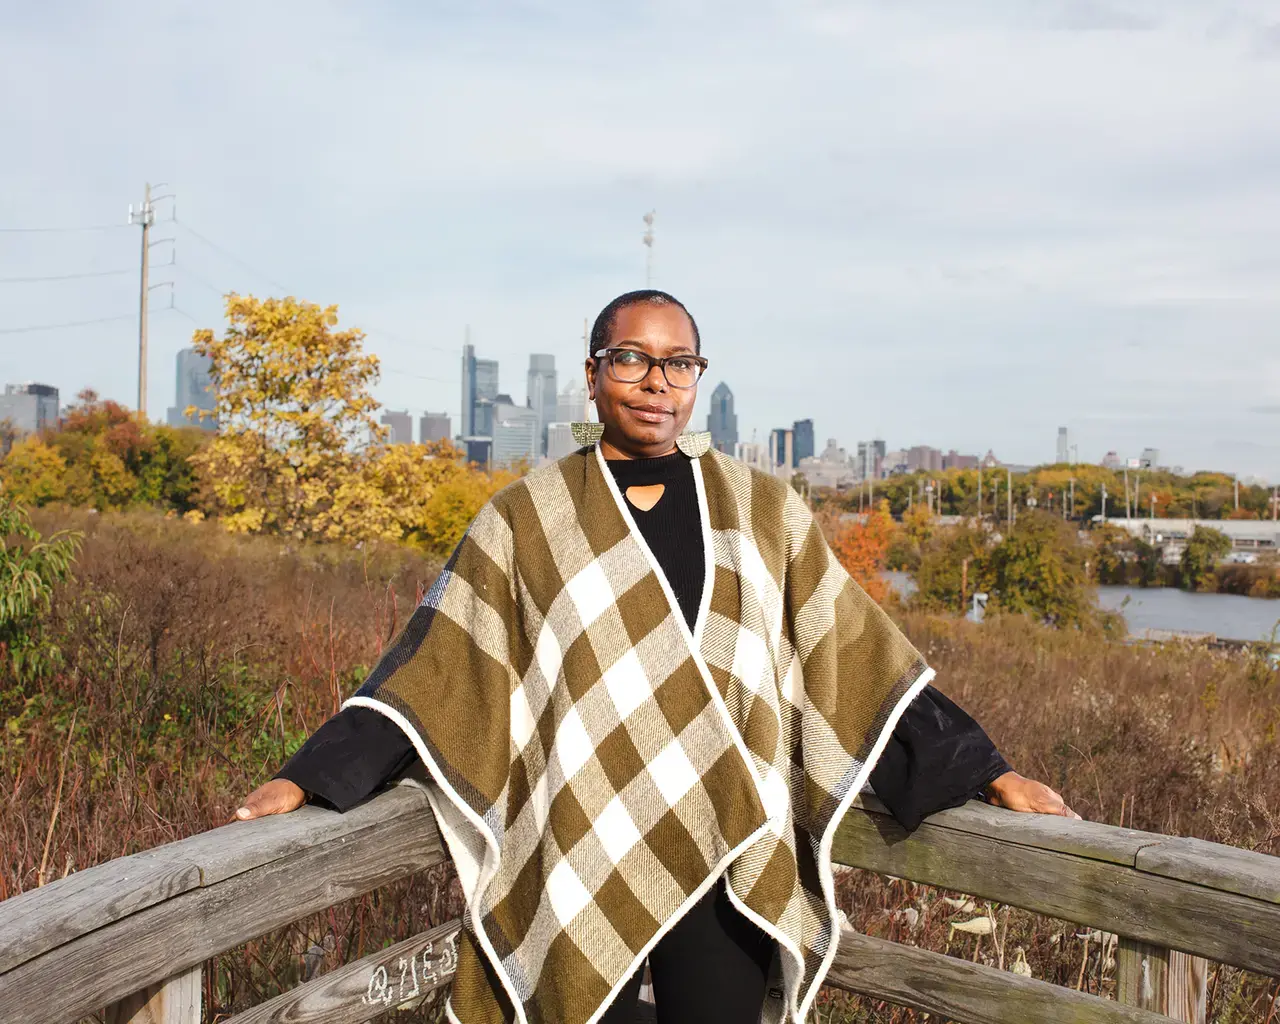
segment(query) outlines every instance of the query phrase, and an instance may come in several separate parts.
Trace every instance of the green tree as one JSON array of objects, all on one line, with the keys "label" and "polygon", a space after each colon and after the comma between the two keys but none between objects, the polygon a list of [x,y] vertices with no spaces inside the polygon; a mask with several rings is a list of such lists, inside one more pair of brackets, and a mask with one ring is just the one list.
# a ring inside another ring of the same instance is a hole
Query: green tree
[{"label": "green tree", "polygon": [[30,522],[25,508],[0,493],[0,655],[5,655],[19,684],[49,673],[60,663],[60,651],[46,640],[42,621],[50,606],[54,586],[69,576],[80,541],[80,534],[62,531],[44,539]]},{"label": "green tree", "polygon": [[920,607],[935,611],[962,610],[962,602],[979,589],[989,551],[989,537],[979,526],[967,524],[933,531],[922,547],[916,575],[917,590],[912,602]]},{"label": "green tree", "polygon": [[1180,563],[1181,585],[1184,590],[1213,590],[1216,569],[1219,561],[1231,551],[1232,543],[1229,537],[1220,531],[1208,527],[1196,526],[1184,549]]},{"label": "green tree", "polygon": [[1024,511],[1002,541],[993,550],[983,566],[983,582],[990,595],[990,610],[1019,614],[1029,614],[1062,628],[1089,625],[1098,619],[1093,586],[1088,577],[1085,548],[1079,543],[1074,530],[1060,518],[1046,512]]}]

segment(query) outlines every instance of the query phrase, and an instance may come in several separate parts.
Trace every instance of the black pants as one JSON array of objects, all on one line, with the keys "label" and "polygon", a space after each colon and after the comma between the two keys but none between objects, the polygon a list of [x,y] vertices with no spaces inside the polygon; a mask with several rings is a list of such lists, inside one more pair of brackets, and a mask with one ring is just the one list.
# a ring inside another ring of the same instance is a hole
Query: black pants
[{"label": "black pants", "polygon": [[[766,993],[767,976],[774,951],[774,941],[738,911],[730,902],[722,879],[661,939],[648,956],[659,1024],[757,1024]],[[643,968],[625,984],[599,1024],[634,1024]]]}]

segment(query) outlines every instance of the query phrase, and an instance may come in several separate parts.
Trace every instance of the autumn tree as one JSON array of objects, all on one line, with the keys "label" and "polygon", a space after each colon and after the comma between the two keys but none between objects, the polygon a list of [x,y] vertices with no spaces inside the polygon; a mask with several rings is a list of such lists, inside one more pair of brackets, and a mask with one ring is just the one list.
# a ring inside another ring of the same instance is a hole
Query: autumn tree
[{"label": "autumn tree", "polygon": [[192,347],[210,360],[219,432],[214,441],[193,457],[209,508],[233,531],[280,533],[300,539],[360,539],[398,534],[398,526],[379,487],[370,479],[369,448],[386,434],[373,417],[378,404],[367,389],[378,377],[378,357],[362,352],[363,333],[357,329],[337,330],[337,306],[324,307],[292,298],[262,300],[232,293],[225,302],[228,328],[220,339],[210,329],[195,332]]},{"label": "autumn tree", "polygon": [[853,580],[877,602],[882,602],[887,594],[887,584],[883,576],[887,553],[896,528],[889,511],[888,501],[882,501],[877,509],[859,520],[855,518],[837,521],[830,543],[832,551]]},{"label": "autumn tree", "polygon": [[962,611],[970,595],[979,589],[978,582],[988,554],[988,534],[975,523],[970,522],[944,529],[933,530],[922,546],[915,578],[917,588],[912,602],[919,607],[936,611]]}]

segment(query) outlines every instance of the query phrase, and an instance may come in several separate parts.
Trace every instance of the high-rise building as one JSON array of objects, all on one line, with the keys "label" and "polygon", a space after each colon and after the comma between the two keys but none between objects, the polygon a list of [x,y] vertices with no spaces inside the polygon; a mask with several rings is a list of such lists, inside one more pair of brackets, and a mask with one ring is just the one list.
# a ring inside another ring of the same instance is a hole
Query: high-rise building
[{"label": "high-rise building", "polygon": [[880,479],[883,475],[885,456],[887,452],[887,446],[884,440],[858,441],[855,462],[855,472],[859,480],[872,479]]},{"label": "high-rise building", "polygon": [[1143,448],[1139,463],[1140,468],[1145,469],[1154,469],[1158,467],[1160,457],[1159,450],[1151,447]]},{"label": "high-rise building", "polygon": [[540,454],[538,431],[538,414],[532,409],[515,405],[507,401],[498,401],[492,406],[493,428],[492,462],[494,466],[511,466],[521,460],[531,464],[537,461]]},{"label": "high-rise building", "polygon": [[975,455],[961,455],[955,449],[951,449],[942,459],[942,470],[949,470],[955,469],[962,470],[977,469],[979,465],[979,457]]},{"label": "high-rise building", "polygon": [[557,397],[555,418],[552,422],[561,423],[569,423],[583,421],[586,415],[586,401],[584,388],[581,381],[570,380]]},{"label": "high-rise building", "polygon": [[427,411],[419,419],[419,442],[426,443],[443,440],[448,440],[451,436],[451,421],[448,413],[434,413]]},{"label": "high-rise building", "polygon": [[1068,428],[1064,426],[1059,426],[1057,436],[1057,445],[1056,462],[1060,464],[1065,464],[1070,462],[1070,445]]},{"label": "high-rise building", "polygon": [[793,465],[798,466],[801,459],[814,457],[816,448],[814,430],[814,425],[812,419],[804,419],[793,422],[794,440],[794,458]]},{"label": "high-rise building", "polygon": [[382,425],[388,428],[387,444],[409,444],[413,442],[413,419],[407,410],[398,412],[391,410],[386,410],[380,420]]},{"label": "high-rise building", "polygon": [[788,428],[774,428],[770,434],[770,457],[775,467],[785,467],[787,472],[783,475],[789,476],[790,471],[793,466],[794,436],[792,429]]},{"label": "high-rise building", "polygon": [[736,450],[738,439],[737,418],[734,409],[734,397],[730,388],[722,380],[712,392],[707,423],[707,428],[711,435],[711,444],[720,451],[732,455]]},{"label": "high-rise building", "polygon": [[[178,351],[175,361],[175,404],[167,410],[166,422],[171,426],[196,426],[208,430],[216,430],[216,422],[211,415],[200,416],[199,412],[212,413],[216,410],[216,396],[212,387],[211,374],[212,365],[210,360],[189,347]],[[188,416],[186,409],[194,407],[193,415]]]},{"label": "high-rise building", "polygon": [[930,472],[940,472],[942,468],[942,454],[940,450],[927,446],[915,446],[908,450],[907,466],[909,472],[925,471]]},{"label": "high-rise building", "polygon": [[57,426],[59,415],[59,392],[57,388],[49,385],[28,382],[20,386],[6,385],[4,394],[0,396],[0,423],[7,423],[18,434],[34,433]]},{"label": "high-rise building", "polygon": [[557,408],[556,374],[554,356],[549,354],[531,354],[527,379],[527,406],[537,414],[538,454],[545,454],[547,450],[547,427],[556,420]]},{"label": "high-rise building", "polygon": [[[463,346],[461,392],[461,419],[460,430],[463,437],[482,435],[487,436],[492,426],[491,407],[498,394],[498,364],[496,360],[476,359],[473,345],[469,341]],[[480,406],[490,407],[481,411]]]}]

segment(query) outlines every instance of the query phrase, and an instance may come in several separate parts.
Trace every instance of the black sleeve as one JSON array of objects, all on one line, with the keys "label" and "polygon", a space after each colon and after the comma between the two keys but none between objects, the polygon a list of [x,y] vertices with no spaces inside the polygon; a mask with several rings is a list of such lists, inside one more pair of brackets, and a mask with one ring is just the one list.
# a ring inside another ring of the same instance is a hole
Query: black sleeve
[{"label": "black sleeve", "polygon": [[937,689],[927,685],[905,710],[870,777],[876,794],[900,824],[910,831],[918,827],[923,818],[942,809],[958,806],[980,795],[987,785],[1010,768],[978,723]]},{"label": "black sleeve", "polygon": [[344,812],[405,770],[417,756],[412,744],[398,726],[384,715],[365,707],[351,707],[341,711],[323,724],[290,759],[275,777],[293,781],[316,802]]}]

